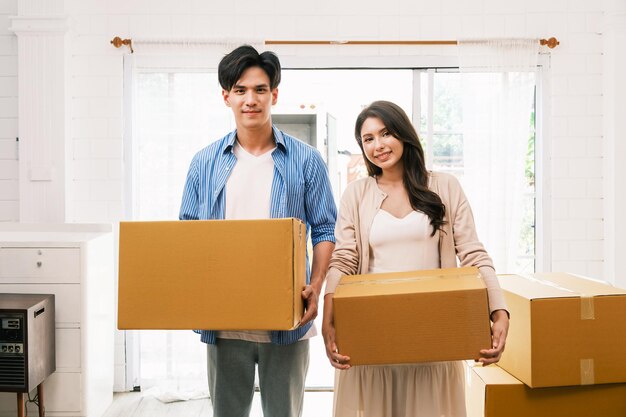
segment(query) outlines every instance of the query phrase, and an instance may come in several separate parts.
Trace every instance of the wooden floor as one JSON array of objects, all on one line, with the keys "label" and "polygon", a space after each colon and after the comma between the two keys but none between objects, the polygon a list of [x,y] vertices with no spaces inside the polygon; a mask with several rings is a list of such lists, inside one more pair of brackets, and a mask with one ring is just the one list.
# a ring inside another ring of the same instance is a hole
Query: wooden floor
[{"label": "wooden floor", "polygon": [[[210,400],[206,399],[183,401],[171,403],[163,403],[154,397],[137,392],[116,393],[112,404],[103,417],[201,417],[212,417],[212,411]],[[306,392],[303,417],[317,417],[332,416],[332,392]],[[250,417],[263,417],[260,404],[259,394],[255,393]]]}]

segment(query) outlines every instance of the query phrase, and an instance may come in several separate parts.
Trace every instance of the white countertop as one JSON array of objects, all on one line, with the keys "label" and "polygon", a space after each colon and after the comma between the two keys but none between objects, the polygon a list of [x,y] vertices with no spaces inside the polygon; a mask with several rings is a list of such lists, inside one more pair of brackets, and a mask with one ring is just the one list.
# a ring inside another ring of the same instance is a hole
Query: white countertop
[{"label": "white countertop", "polygon": [[90,240],[113,231],[113,226],[109,223],[98,224],[78,223],[53,224],[49,223],[18,223],[0,222],[0,242],[4,243],[11,242],[30,242],[34,241],[55,243],[60,242],[77,242]]}]

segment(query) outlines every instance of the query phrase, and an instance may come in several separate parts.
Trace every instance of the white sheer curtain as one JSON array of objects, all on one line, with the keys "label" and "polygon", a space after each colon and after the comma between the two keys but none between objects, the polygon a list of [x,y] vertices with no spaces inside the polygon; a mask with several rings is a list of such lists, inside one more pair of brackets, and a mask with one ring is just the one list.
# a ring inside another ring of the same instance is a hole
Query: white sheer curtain
[{"label": "white sheer curtain", "polygon": [[132,202],[130,216],[137,220],[154,220],[177,219],[185,179],[190,160],[196,152],[234,128],[231,113],[223,103],[220,86],[217,80],[217,66],[222,57],[239,45],[248,44],[262,51],[264,42],[252,39],[201,39],[197,38],[181,39],[156,39],[136,39],[133,44],[135,53],[125,57],[125,104],[132,110],[126,120],[127,154],[133,156],[129,161],[131,175],[127,203]]},{"label": "white sheer curtain", "polygon": [[240,45],[247,44],[253,46],[260,52],[266,50],[263,39],[237,38],[135,38],[133,42],[134,53],[129,56],[133,61],[133,67],[140,68],[149,68],[164,64],[163,58],[166,58],[166,65],[172,68],[183,68],[188,70],[196,68],[212,69],[217,70],[217,66],[222,57]]},{"label": "white sheer curtain", "polygon": [[475,216],[479,236],[492,257],[498,273],[515,273],[517,267],[524,195],[527,191],[525,183],[525,161],[531,129],[531,115],[534,96],[539,44],[537,39],[510,39],[506,40],[459,40],[459,58],[462,77],[463,124],[465,174],[462,182]]}]

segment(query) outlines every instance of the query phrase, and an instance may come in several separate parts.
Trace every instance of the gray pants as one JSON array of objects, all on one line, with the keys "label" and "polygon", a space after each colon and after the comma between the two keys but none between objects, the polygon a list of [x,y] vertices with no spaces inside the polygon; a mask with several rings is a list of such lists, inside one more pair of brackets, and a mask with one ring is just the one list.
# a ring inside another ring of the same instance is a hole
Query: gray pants
[{"label": "gray pants", "polygon": [[254,390],[255,367],[258,363],[259,382],[263,414],[267,417],[300,417],[302,413],[304,390],[304,384],[309,362],[309,341],[305,340],[289,345],[277,345],[269,343],[259,343],[239,340],[218,338],[215,345],[207,344],[207,364],[209,388],[213,409],[213,417],[248,417],[250,413]]}]

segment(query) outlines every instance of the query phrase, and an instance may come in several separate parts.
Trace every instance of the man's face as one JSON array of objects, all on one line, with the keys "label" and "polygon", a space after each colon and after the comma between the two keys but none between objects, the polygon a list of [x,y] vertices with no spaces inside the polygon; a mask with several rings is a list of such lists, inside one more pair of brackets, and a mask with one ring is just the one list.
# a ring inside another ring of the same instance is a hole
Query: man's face
[{"label": "man's face", "polygon": [[254,129],[264,127],[271,123],[271,106],[277,103],[278,88],[270,90],[270,81],[268,76],[262,68],[258,67],[251,67],[244,71],[241,77],[235,84],[230,91],[222,90],[222,94],[226,105],[232,108],[235,119],[237,128]]}]

